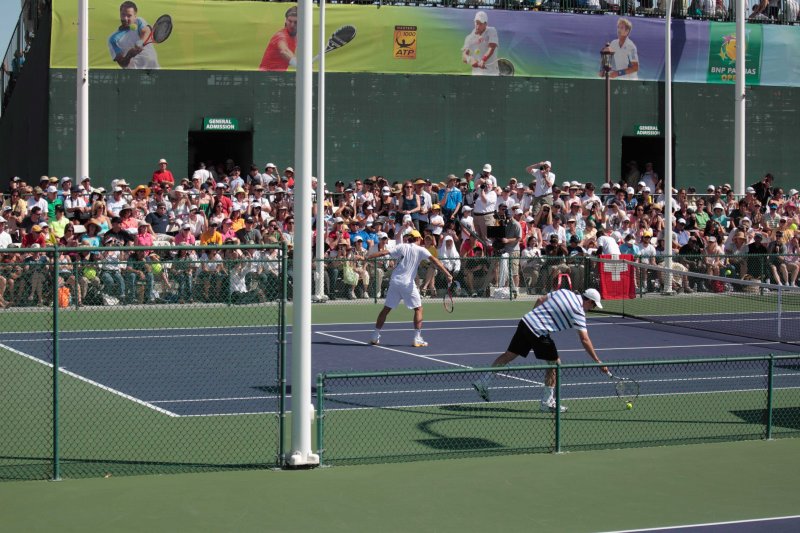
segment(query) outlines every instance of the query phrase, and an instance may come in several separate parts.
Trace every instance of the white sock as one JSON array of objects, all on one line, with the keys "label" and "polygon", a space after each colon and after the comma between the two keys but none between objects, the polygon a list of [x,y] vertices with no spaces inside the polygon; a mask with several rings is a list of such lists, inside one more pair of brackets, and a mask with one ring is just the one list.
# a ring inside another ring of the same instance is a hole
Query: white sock
[{"label": "white sock", "polygon": [[422,337],[422,329],[415,329],[416,334],[415,332],[416,337],[414,338],[421,339]]},{"label": "white sock", "polygon": [[542,400],[543,402],[548,404],[550,403],[554,403],[554,387],[550,387],[546,386],[544,388],[544,392]]},{"label": "white sock", "polygon": [[378,337],[380,336],[381,330],[380,328],[375,328],[373,335],[373,336]]}]

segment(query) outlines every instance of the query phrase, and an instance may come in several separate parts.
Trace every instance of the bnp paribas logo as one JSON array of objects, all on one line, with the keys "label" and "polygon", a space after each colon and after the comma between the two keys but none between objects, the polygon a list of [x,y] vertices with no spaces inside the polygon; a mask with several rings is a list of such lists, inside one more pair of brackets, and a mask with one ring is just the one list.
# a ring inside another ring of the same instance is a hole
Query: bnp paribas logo
[{"label": "bnp paribas logo", "polygon": [[735,34],[723,35],[721,46],[720,44],[719,56],[722,61],[728,64],[732,64],[736,62],[737,46],[737,42]]},{"label": "bnp paribas logo", "polygon": [[734,83],[736,78],[736,61],[739,54],[743,54],[746,61],[745,79],[747,84],[758,84],[760,80],[760,67],[762,34],[760,25],[753,28],[748,28],[745,35],[745,42],[740,45],[737,41],[734,23],[721,23],[711,22],[710,27],[707,81],[713,83]]}]

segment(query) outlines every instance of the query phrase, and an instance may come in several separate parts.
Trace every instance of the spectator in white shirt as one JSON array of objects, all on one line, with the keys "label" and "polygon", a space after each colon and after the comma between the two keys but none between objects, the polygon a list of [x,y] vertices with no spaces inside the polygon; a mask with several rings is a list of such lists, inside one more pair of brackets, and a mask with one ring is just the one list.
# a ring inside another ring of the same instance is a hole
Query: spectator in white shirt
[{"label": "spectator in white shirt", "polygon": [[551,161],[542,161],[531,165],[526,168],[526,172],[530,174],[534,177],[535,186],[534,191],[534,198],[531,206],[532,214],[534,218],[544,204],[552,205],[553,199],[553,185],[557,176],[551,170]]}]

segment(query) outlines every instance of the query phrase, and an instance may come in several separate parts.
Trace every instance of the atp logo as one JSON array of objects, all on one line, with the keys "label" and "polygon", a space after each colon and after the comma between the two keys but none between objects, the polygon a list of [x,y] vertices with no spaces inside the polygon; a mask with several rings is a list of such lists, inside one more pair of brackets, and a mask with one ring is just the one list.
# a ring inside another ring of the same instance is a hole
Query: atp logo
[{"label": "atp logo", "polygon": [[395,26],[393,48],[393,55],[395,59],[416,59],[417,47],[417,26]]}]

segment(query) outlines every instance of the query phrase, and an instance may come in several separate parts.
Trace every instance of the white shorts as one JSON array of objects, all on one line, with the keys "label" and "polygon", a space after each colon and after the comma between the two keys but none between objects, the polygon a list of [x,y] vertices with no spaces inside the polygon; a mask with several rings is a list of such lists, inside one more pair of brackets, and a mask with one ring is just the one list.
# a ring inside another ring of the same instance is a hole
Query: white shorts
[{"label": "white shorts", "polygon": [[413,282],[410,286],[395,284],[397,283],[390,282],[387,292],[385,303],[384,305],[393,310],[402,300],[409,309],[415,309],[422,306],[421,298],[417,287]]}]

